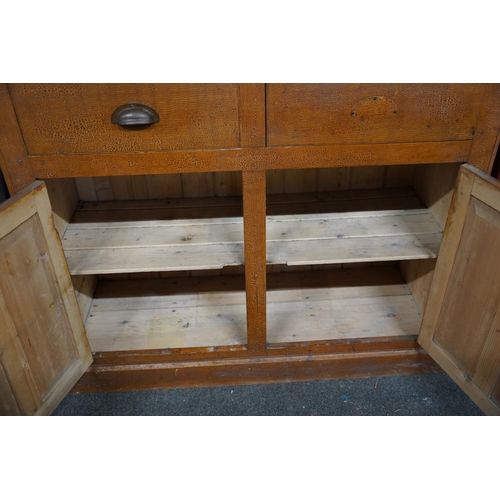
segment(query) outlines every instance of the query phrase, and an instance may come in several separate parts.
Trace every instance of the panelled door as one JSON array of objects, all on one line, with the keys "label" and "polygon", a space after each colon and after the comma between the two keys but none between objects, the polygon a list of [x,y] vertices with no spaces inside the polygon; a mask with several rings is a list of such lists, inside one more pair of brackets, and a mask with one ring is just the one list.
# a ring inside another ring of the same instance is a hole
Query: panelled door
[{"label": "panelled door", "polygon": [[51,413],[92,363],[92,356],[86,337],[84,327],[59,237],[53,225],[51,208],[45,184],[38,181],[25,188],[0,206],[0,415],[46,415]]},{"label": "panelled door", "polygon": [[461,167],[447,222],[430,293],[418,341],[429,354],[486,414],[500,415],[500,182],[474,167],[466,165]]}]

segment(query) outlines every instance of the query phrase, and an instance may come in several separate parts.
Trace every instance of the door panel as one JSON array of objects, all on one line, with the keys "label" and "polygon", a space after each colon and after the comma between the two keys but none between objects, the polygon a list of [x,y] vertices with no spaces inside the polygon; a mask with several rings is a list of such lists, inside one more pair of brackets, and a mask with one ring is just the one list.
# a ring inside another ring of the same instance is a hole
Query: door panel
[{"label": "door panel", "polygon": [[462,166],[460,172],[445,231],[427,307],[423,319],[419,342],[428,352],[486,414],[500,414],[499,398],[500,366],[500,183],[472,166]]},{"label": "door panel", "polygon": [[2,414],[50,414],[93,361],[59,238],[53,224],[49,200],[44,183],[37,181],[0,206],[0,387],[2,403],[0,407]]}]

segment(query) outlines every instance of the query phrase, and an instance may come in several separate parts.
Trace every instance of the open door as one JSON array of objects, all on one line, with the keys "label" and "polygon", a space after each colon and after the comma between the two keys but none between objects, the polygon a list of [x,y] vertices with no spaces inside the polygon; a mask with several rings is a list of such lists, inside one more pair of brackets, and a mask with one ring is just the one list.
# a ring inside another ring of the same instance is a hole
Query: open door
[{"label": "open door", "polygon": [[44,182],[35,182],[8,200],[0,206],[0,415],[47,415],[51,413],[82,375],[92,362],[92,356],[59,237],[53,225],[51,207]]},{"label": "open door", "polygon": [[500,182],[474,167],[463,165],[460,170],[446,225],[432,285],[419,336],[419,343],[442,368],[487,415],[500,415]]}]

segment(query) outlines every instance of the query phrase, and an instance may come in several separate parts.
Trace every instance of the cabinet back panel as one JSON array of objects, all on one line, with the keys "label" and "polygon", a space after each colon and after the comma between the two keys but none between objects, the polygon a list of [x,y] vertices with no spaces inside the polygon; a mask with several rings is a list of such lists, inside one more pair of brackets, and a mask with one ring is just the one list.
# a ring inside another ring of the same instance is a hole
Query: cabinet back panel
[{"label": "cabinet back panel", "polygon": [[[163,174],[139,176],[85,177],[75,179],[79,200],[86,201],[137,200],[221,196],[242,196],[241,172],[215,172],[213,173],[179,174]],[[394,165],[396,166],[315,169],[266,171],[267,194],[275,194],[309,192],[318,192],[353,189],[391,188],[412,186],[417,166],[413,165]]]},{"label": "cabinet back panel", "polygon": [[241,172],[219,172],[217,173],[167,174],[136,176],[94,177],[75,178],[76,184],[80,201],[87,201],[138,200],[226,196],[242,196],[242,189]]}]

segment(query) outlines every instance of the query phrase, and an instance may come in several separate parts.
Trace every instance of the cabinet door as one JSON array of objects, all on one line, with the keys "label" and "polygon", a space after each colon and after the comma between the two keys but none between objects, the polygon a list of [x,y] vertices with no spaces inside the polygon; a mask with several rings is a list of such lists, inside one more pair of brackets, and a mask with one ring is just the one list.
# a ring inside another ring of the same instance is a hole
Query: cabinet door
[{"label": "cabinet door", "polygon": [[53,225],[51,207],[44,182],[35,182],[0,206],[0,415],[49,415],[78,380],[92,362],[92,357],[59,237]]},{"label": "cabinet door", "polygon": [[468,164],[461,167],[446,226],[419,338],[419,342],[429,354],[486,414],[500,415],[500,182]]}]

